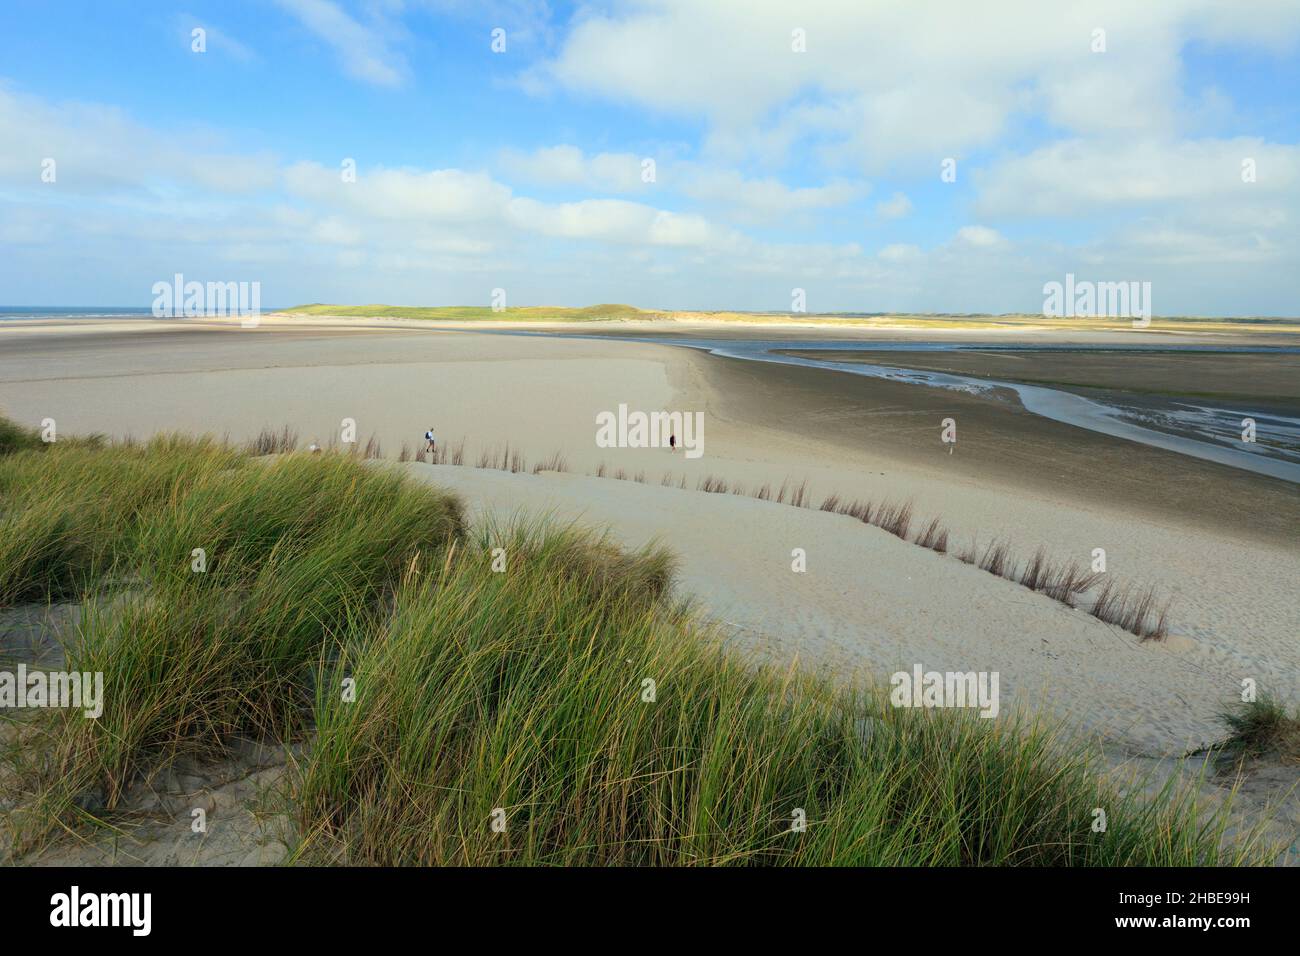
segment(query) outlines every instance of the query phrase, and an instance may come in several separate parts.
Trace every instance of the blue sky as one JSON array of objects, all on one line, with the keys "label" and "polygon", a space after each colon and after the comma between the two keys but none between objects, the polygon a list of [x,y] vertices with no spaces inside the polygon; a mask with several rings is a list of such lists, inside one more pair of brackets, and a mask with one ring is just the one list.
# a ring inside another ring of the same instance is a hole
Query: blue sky
[{"label": "blue sky", "polygon": [[[147,305],[153,283],[179,272],[199,281],[259,281],[267,305],[314,301],[484,305],[499,287],[512,305],[624,301],[652,308],[789,310],[793,289],[805,289],[809,311],[1039,311],[1043,284],[1064,277],[1150,281],[1157,314],[1300,314],[1293,280],[1300,262],[1300,5],[1290,0],[1119,2],[829,0],[799,3],[663,0],[577,5],[527,0],[313,0],[106,2],[10,0],[0,10],[0,303]],[[956,182],[940,178],[945,159],[956,160]],[[355,182],[340,175],[344,160],[356,161]],[[493,30],[504,30],[505,51],[492,51]],[[204,30],[205,50],[193,50],[193,30]]]}]

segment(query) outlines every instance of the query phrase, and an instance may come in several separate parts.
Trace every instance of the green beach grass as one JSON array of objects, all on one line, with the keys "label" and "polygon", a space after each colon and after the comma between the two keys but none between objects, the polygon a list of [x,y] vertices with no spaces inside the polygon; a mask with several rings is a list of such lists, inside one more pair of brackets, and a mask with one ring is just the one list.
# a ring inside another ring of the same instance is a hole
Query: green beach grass
[{"label": "green beach grass", "polygon": [[1223,746],[1223,754],[1229,758],[1246,759],[1272,756],[1287,764],[1300,765],[1300,711],[1289,709],[1280,701],[1267,695],[1221,714],[1221,718],[1229,729],[1230,736]]},{"label": "green beach grass", "polygon": [[[0,605],[75,598],[84,612],[65,645],[66,669],[104,673],[105,707],[98,721],[67,710],[20,711],[0,788],[0,855],[16,860],[70,831],[112,825],[131,786],[185,755],[222,755],[239,739],[302,743],[285,810],[298,825],[298,861],[360,865],[1178,865],[1264,863],[1270,855],[1254,835],[1225,846],[1226,807],[1206,812],[1172,786],[1152,799],[1117,791],[1083,753],[1045,722],[890,707],[882,693],[737,659],[671,590],[673,557],[661,548],[628,554],[585,531],[539,521],[466,528],[456,497],[349,454],[255,456],[206,439],[166,438],[135,446],[42,445],[0,454]],[[1094,833],[1095,809],[1104,809],[1109,826]]]},{"label": "green beach grass", "polygon": [[0,454],[6,454],[17,451],[37,448],[41,443],[39,430],[34,428],[26,428],[4,417],[0,417]]},{"label": "green beach grass", "polygon": [[[622,321],[665,322],[672,320],[745,325],[786,325],[792,323],[868,329],[897,328],[933,330],[1027,329],[1072,331],[1133,330],[1130,318],[1048,318],[1035,314],[803,313],[676,310],[645,309],[625,304],[598,304],[584,307],[552,306],[505,307],[498,311],[488,306],[399,306],[383,304],[357,305],[310,303],[279,310],[283,315],[346,318],[389,318],[451,323],[482,322],[556,324]],[[1300,331],[1300,321],[1294,318],[1155,316],[1144,332],[1170,331],[1228,333],[1246,335],[1262,333],[1293,334]]]},{"label": "green beach grass", "polygon": [[463,306],[417,307],[382,305],[368,305],[354,306],[313,303],[282,310],[287,313],[337,317],[394,318],[452,322],[494,321],[501,322],[583,322],[621,320],[654,320],[662,317],[661,313],[621,304],[601,304],[584,307],[508,307],[497,311],[488,306]]}]

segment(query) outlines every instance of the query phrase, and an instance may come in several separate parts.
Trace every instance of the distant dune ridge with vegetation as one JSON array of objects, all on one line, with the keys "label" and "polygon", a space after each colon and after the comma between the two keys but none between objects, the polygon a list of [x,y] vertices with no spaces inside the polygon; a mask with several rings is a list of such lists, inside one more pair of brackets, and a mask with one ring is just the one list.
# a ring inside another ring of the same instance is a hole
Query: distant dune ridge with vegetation
[{"label": "distant dune ridge with vegetation", "polygon": [[418,307],[383,305],[365,305],[353,306],[316,303],[296,306],[282,311],[286,313],[327,316],[397,318],[454,321],[562,321],[568,322],[622,320],[632,319],[651,320],[666,317],[665,313],[643,310],[633,306],[620,304],[601,304],[584,307],[561,307],[541,306],[511,307],[495,310],[489,306],[458,306]]},{"label": "distant dune ridge with vegetation", "polygon": [[[645,309],[626,304],[599,304],[583,307],[551,306],[512,306],[497,310],[489,306],[437,306],[351,305],[311,303],[280,310],[273,315],[416,320],[451,323],[474,322],[564,323],[625,322],[782,324],[796,322],[852,327],[922,326],[934,329],[964,329],[1050,326],[1055,329],[1132,330],[1131,319],[1110,317],[1048,318],[1036,313],[987,314],[983,313],[815,312]],[[1234,317],[1154,316],[1144,332],[1300,332],[1300,319],[1277,317]]]},{"label": "distant dune ridge with vegetation", "polygon": [[[17,862],[72,833],[129,827],[132,789],[186,756],[220,757],[245,740],[295,748],[281,811],[294,823],[293,861],[349,864],[550,864],[1165,865],[1261,863],[1271,856],[1253,831],[1228,842],[1226,810],[1207,811],[1171,786],[1150,797],[1120,791],[1049,724],[1019,717],[986,722],[971,712],[894,708],[882,692],[742,660],[720,650],[718,635],[672,595],[673,556],[658,546],[628,553],[581,529],[525,519],[468,526],[458,497],[350,453],[257,455],[210,439],[163,435],[146,443],[44,442],[6,421],[0,432],[0,609],[59,601],[79,604],[76,622],[63,636],[63,668],[104,673],[105,702],[99,721],[65,710],[4,712],[1,856]],[[504,548],[505,569],[494,568],[494,548]]]}]

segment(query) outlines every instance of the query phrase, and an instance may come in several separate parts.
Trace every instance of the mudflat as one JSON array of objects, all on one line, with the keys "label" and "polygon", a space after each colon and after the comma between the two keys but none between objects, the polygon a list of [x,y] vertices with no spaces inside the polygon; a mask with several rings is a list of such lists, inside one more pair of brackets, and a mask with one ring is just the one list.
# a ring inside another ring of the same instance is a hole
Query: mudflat
[{"label": "mudflat", "polygon": [[1136,394],[1154,394],[1226,401],[1259,403],[1266,408],[1300,412],[1300,354],[1286,352],[1176,351],[1126,352],[1092,351],[995,350],[911,351],[838,350],[832,353],[818,351],[813,347],[797,353],[812,358],[944,372],[1067,388],[1119,390]]},{"label": "mudflat", "polygon": [[[715,402],[724,415],[735,422],[825,442],[844,450],[885,457],[953,480],[985,483],[1013,495],[1017,489],[1168,523],[1213,529],[1236,538],[1294,546],[1300,519],[1300,489],[1293,483],[1113,437],[1037,416],[1020,407],[1011,393],[986,397],[832,371],[707,356],[700,360],[711,363]],[[959,439],[952,451],[939,438],[943,418],[957,419]],[[889,352],[890,364],[917,368]],[[939,371],[950,353],[929,360]],[[952,372],[979,364],[968,360]]]}]

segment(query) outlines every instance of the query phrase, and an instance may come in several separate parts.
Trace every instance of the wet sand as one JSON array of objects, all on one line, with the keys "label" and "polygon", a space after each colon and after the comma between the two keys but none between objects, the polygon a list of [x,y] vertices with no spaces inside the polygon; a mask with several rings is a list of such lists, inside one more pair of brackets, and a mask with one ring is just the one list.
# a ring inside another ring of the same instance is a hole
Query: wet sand
[{"label": "wet sand", "polygon": [[807,357],[933,371],[1069,388],[1117,390],[1135,394],[1151,394],[1250,403],[1300,416],[1300,353],[1177,352],[1171,351],[1112,353],[1080,350],[1067,352],[998,350],[922,351],[848,351],[820,352],[814,347],[798,352]]},{"label": "wet sand", "polygon": [[[846,451],[869,451],[942,475],[991,483],[1009,492],[1017,489],[1190,527],[1212,528],[1235,538],[1295,546],[1300,519],[1300,489],[1294,484],[1092,432],[1030,414],[1007,395],[1000,401],[954,392],[834,372],[708,356],[715,365],[716,400],[726,416],[749,425],[822,440]],[[958,440],[952,453],[940,440],[940,421],[950,416],[958,422]],[[1224,500],[1244,503],[1242,508],[1223,508]]]}]

